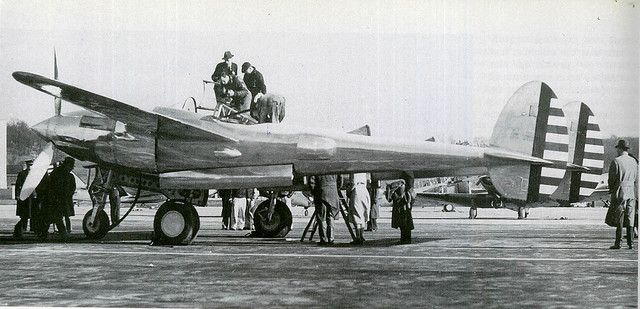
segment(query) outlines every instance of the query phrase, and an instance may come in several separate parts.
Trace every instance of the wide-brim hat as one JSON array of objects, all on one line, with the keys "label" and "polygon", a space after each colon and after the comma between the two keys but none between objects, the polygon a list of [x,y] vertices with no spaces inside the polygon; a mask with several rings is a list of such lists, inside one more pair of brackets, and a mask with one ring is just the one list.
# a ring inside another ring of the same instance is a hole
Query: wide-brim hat
[{"label": "wide-brim hat", "polygon": [[229,59],[235,56],[229,51],[225,51],[225,52],[222,59],[225,60]]},{"label": "wide-brim hat", "polygon": [[251,67],[251,64],[248,62],[244,62],[242,65],[241,72],[244,73]]},{"label": "wide-brim hat", "polygon": [[628,145],[626,140],[620,139],[622,140],[619,140],[617,145],[614,147],[619,149],[628,150],[630,147]]}]

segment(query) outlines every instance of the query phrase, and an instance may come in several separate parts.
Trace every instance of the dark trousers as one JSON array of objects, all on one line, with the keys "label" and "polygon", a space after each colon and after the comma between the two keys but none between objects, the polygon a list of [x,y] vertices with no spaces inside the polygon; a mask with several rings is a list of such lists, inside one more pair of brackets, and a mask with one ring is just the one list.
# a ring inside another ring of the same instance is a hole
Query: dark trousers
[{"label": "dark trousers", "polygon": [[402,227],[400,228],[401,232],[401,243],[411,243],[411,228],[406,227]]},{"label": "dark trousers", "polygon": [[334,240],[333,232],[334,228],[334,215],[331,207],[327,207],[326,202],[322,201],[322,204],[316,204],[316,218],[318,225],[318,231],[320,238],[320,242],[333,242]]},{"label": "dark trousers", "polygon": [[43,221],[41,227],[39,232],[38,230],[39,238],[42,240],[46,239],[51,224],[55,224],[56,227],[58,231],[63,239],[67,239],[68,237],[68,232],[66,226],[65,228],[64,220],[62,216],[58,217],[52,218],[51,219]]},{"label": "dark trousers", "polygon": [[221,212],[222,220],[222,224],[224,229],[230,228],[230,221],[232,210],[232,203],[231,199],[227,199],[223,198],[222,203],[222,214]]}]

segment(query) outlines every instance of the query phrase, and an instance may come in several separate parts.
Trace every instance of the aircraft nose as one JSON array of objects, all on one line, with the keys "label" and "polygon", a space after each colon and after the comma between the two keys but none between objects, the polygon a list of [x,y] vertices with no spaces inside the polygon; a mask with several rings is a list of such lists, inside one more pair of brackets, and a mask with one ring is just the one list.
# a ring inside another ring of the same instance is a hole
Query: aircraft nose
[{"label": "aircraft nose", "polygon": [[31,129],[32,129],[38,133],[42,138],[48,141],[50,141],[49,131],[49,127],[51,120],[52,119],[48,119],[43,121],[32,126]]}]

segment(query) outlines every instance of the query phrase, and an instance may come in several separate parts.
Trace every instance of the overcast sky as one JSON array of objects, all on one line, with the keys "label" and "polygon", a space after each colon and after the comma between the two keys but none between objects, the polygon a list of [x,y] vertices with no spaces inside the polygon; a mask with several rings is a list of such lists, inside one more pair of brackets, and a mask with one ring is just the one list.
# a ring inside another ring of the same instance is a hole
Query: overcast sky
[{"label": "overcast sky", "polygon": [[[638,135],[639,103],[639,19],[637,1],[620,0],[531,1],[316,1],[8,1],[0,0],[0,93],[3,97],[1,119],[22,119],[32,125],[53,115],[53,99],[16,82],[10,75],[15,71],[26,71],[48,76],[53,76],[53,48],[57,50],[60,80],[147,110],[157,106],[179,105],[191,95],[200,101],[203,95],[202,80],[208,79],[226,49],[231,51],[238,66],[248,60],[263,74],[269,91],[284,95],[287,100],[286,122],[306,126],[350,130],[365,124],[371,125],[373,134],[421,139],[433,136],[441,140],[489,137],[496,119],[510,95],[528,80],[541,80],[549,84],[562,103],[578,100],[588,104],[599,119],[605,135]],[[72,110],[69,103],[63,103],[63,112]]]}]

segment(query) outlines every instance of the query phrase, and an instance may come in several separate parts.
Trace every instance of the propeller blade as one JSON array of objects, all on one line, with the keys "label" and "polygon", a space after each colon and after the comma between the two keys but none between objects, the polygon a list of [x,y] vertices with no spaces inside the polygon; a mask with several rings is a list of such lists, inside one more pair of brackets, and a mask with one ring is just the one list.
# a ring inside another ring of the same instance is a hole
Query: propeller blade
[{"label": "propeller blade", "polygon": [[[54,111],[56,116],[60,115],[61,113],[61,99],[56,97],[55,99],[54,97]],[[54,80],[58,80],[58,73],[57,58],[56,51],[54,48]]]},{"label": "propeller blade", "polygon": [[31,167],[23,185],[19,198],[23,201],[27,199],[36,188],[42,179],[50,165],[53,158],[53,144],[49,142],[43,151],[42,151],[34,161]]}]

